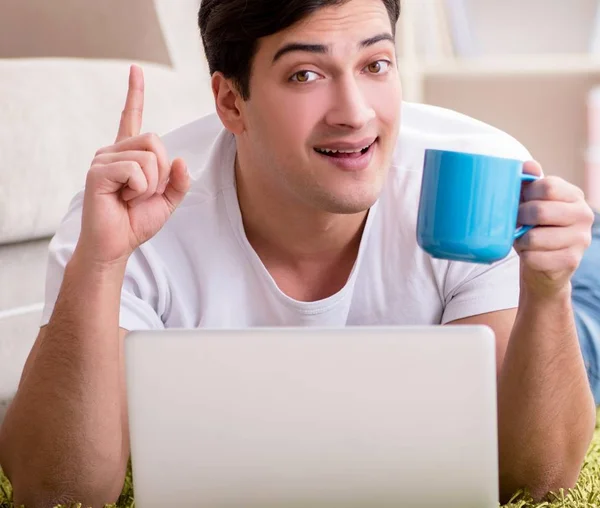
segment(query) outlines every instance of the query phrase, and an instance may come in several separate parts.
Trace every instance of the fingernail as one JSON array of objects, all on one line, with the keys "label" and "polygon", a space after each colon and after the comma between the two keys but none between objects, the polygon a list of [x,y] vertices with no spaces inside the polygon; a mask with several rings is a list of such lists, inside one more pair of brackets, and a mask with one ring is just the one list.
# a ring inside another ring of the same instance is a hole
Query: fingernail
[{"label": "fingernail", "polygon": [[168,181],[163,181],[165,182],[161,183],[158,189],[158,193],[162,195],[165,191],[168,184]]}]

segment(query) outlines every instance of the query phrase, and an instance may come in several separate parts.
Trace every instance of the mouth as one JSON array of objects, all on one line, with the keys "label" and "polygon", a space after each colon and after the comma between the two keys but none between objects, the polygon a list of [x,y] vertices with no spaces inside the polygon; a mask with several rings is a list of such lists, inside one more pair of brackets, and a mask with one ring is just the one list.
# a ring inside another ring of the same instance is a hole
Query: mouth
[{"label": "mouth", "polygon": [[331,148],[327,147],[319,148],[314,148],[315,152],[321,155],[337,159],[357,159],[367,154],[374,146],[379,138],[377,138],[369,144],[362,146],[354,148]]}]

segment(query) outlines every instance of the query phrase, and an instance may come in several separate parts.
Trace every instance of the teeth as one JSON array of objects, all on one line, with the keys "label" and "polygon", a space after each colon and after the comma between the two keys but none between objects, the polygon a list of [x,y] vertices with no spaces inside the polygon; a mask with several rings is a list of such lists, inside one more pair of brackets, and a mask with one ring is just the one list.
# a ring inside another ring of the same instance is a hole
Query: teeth
[{"label": "teeth", "polygon": [[359,149],[353,150],[339,150],[323,148],[319,148],[315,149],[319,152],[324,153],[334,153],[332,154],[339,153],[345,154],[358,153],[368,148],[372,145],[368,145],[364,147]]}]

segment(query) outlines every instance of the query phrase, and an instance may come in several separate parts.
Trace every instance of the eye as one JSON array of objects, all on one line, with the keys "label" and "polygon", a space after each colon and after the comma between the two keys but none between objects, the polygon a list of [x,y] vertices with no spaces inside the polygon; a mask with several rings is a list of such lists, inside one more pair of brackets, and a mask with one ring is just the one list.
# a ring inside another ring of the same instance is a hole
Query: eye
[{"label": "eye", "polygon": [[304,70],[296,73],[289,80],[300,83],[306,83],[314,81],[320,78],[316,72]]},{"label": "eye", "polygon": [[384,74],[388,71],[391,66],[390,62],[386,60],[380,60],[373,62],[367,66],[368,72],[375,75]]}]

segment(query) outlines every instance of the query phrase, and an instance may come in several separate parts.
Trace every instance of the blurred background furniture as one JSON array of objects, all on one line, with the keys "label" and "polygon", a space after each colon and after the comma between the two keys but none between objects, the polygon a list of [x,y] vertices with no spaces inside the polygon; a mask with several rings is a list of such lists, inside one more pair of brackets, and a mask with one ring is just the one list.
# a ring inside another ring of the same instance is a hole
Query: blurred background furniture
[{"label": "blurred background furniture", "polygon": [[571,0],[567,2],[550,2],[546,0],[403,0],[403,29],[398,40],[406,100],[424,102],[457,110],[503,129],[521,141],[542,164],[546,174],[558,175],[583,188],[591,199],[599,206],[597,183],[592,187],[593,174],[590,178],[586,171],[586,155],[588,148],[589,99],[591,91],[600,84],[600,57],[596,41],[600,35],[598,0]]}]

